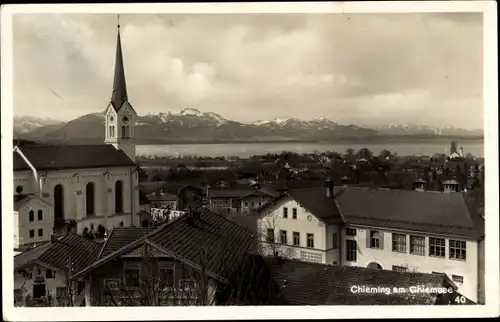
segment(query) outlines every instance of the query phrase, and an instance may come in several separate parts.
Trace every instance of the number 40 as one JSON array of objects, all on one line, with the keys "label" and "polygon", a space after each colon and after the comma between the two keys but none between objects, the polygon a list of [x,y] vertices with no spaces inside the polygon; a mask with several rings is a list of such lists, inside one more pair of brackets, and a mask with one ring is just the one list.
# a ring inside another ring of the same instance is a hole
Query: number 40
[{"label": "number 40", "polygon": [[454,301],[459,304],[465,304],[466,302],[466,298],[463,296],[457,296]]}]

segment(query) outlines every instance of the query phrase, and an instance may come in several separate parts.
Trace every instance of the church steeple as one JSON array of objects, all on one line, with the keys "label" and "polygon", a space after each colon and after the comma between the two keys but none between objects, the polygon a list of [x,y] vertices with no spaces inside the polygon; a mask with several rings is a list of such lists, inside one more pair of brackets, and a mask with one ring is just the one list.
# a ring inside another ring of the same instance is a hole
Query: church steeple
[{"label": "church steeple", "polygon": [[112,96],[111,99],[111,103],[116,111],[120,109],[124,103],[128,101],[127,89],[126,84],[124,67],[123,62],[123,57],[121,45],[120,28],[119,17],[118,15],[117,30],[117,42],[115,63],[115,67]]}]

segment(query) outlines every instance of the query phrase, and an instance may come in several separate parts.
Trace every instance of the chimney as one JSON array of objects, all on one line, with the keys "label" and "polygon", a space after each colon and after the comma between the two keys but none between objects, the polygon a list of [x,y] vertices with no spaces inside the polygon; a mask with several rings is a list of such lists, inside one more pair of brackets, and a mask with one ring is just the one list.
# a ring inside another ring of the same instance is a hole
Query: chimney
[{"label": "chimney", "polygon": [[57,238],[58,236],[54,234],[52,234],[50,238],[51,243],[55,243],[57,242]]},{"label": "chimney", "polygon": [[326,197],[329,198],[333,198],[334,192],[334,184],[333,182],[329,177],[326,181]]}]

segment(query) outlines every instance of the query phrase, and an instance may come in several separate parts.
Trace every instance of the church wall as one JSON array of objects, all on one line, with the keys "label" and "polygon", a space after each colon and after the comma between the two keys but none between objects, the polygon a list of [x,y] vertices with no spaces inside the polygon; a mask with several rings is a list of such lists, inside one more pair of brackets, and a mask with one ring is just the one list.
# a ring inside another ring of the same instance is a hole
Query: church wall
[{"label": "church wall", "polygon": [[[97,222],[108,228],[103,222],[107,223],[106,218],[111,217],[115,214],[115,184],[118,180],[122,180],[123,190],[123,211],[119,217],[126,218],[118,220],[117,224],[123,220],[126,227],[132,222],[131,212],[138,213],[139,209],[138,178],[136,174],[130,175],[134,168],[99,168],[97,169],[79,169],[69,170],[47,171],[39,172],[41,183],[43,199],[54,205],[54,189],[58,184],[62,184],[64,189],[64,218],[67,220],[74,220],[78,222],[88,222],[88,217],[95,218]],[[23,186],[23,193],[33,193],[37,191],[32,172],[28,171],[20,171],[14,173],[14,184]],[[95,187],[94,202],[94,214],[87,216],[86,211],[86,186],[89,182],[93,182]],[[77,232],[80,234],[84,227],[83,225],[77,225]],[[134,224],[139,226],[139,219],[136,219]],[[114,225],[116,220],[112,220],[108,225]],[[95,228],[97,230],[98,223]]]}]

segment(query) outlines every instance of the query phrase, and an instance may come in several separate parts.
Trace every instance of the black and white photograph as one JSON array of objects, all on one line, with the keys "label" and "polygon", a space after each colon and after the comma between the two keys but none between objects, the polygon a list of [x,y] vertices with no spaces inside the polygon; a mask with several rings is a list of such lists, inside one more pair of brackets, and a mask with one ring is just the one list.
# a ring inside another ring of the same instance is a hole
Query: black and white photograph
[{"label": "black and white photograph", "polygon": [[[201,319],[207,306],[221,307],[209,314],[247,318],[267,316],[336,318],[336,310],[343,308],[342,316],[418,316],[425,314],[499,315],[498,229],[498,117],[496,23],[496,3],[487,1],[437,1],[417,3],[308,3],[190,4],[10,5],[2,6],[2,199],[4,306],[10,307],[8,320],[51,320],[107,319],[87,313],[104,306],[110,318],[147,319],[152,312],[138,307],[183,307],[193,311],[171,315]],[[355,306],[371,306],[363,311]]]}]

